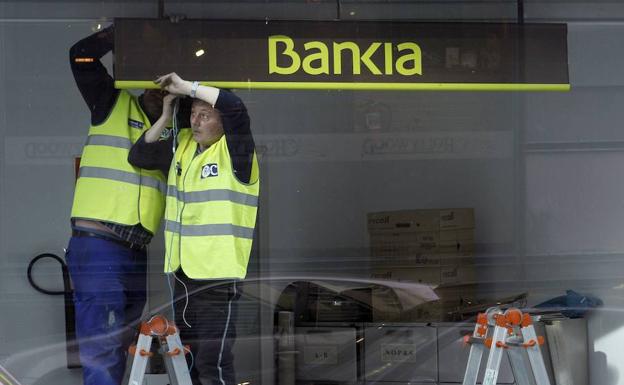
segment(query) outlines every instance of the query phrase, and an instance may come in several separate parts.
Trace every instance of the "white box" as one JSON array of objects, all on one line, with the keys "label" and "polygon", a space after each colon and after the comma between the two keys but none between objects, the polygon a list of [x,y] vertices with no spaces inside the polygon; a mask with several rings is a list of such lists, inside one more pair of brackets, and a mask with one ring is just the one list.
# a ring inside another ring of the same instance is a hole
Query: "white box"
[{"label": "white box", "polygon": [[404,325],[400,326],[389,324],[368,324],[364,330],[364,367],[365,371],[364,375],[365,381],[402,382],[437,382],[437,354],[436,331],[434,327],[423,325]]},{"label": "white box", "polygon": [[356,329],[351,327],[296,327],[295,332],[295,346],[297,351],[296,368],[296,380],[302,380],[344,382],[354,383],[357,379],[356,334]]}]

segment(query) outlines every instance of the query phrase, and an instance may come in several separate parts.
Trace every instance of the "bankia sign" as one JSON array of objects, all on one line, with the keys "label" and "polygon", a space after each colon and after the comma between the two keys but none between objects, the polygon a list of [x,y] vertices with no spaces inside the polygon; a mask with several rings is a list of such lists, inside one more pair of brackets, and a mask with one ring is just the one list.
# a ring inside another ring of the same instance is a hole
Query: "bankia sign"
[{"label": "bankia sign", "polygon": [[174,71],[184,78],[220,87],[260,89],[340,89],[363,90],[412,90],[569,91],[567,52],[567,26],[563,24],[458,23],[428,23],[373,21],[242,21],[189,20],[173,23],[167,20],[143,19],[115,19],[115,79],[117,88],[152,88],[155,77]]}]

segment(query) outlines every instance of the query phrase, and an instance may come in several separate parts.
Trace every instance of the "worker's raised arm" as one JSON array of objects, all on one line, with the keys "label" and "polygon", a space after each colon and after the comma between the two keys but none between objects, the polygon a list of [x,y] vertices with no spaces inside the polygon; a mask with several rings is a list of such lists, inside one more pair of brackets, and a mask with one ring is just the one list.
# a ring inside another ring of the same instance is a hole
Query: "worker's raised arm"
[{"label": "worker's raised arm", "polygon": [[171,123],[173,110],[173,104],[177,96],[173,94],[168,94],[163,97],[163,107],[161,115],[157,121],[145,132],[144,138],[146,143],[153,143],[157,141],[161,136],[165,128]]},{"label": "worker's raised arm", "polygon": [[166,175],[173,156],[172,149],[172,134],[166,135],[162,135],[171,121],[173,114],[173,104],[176,98],[175,94],[169,94],[164,96],[162,113],[158,120],[144,133],[130,149],[128,157],[128,162],[134,166],[141,168],[161,171]]},{"label": "worker's raised arm", "polygon": [[114,28],[112,26],[100,31],[99,31],[79,41],[72,46],[69,53],[70,65],[75,81],[82,96],[91,112],[92,125],[97,125],[103,122],[108,116],[114,104],[119,91],[114,88],[114,81],[107,71],[101,61],[102,57],[113,49],[114,41]]},{"label": "worker's raised arm", "polygon": [[161,88],[166,90],[171,93],[183,96],[189,96],[193,98],[202,100],[210,104],[214,107],[218,98],[220,90],[217,88],[209,86],[200,86],[198,82],[194,82],[186,81],[181,78],[175,73],[171,73],[155,79],[155,83],[159,85]]}]

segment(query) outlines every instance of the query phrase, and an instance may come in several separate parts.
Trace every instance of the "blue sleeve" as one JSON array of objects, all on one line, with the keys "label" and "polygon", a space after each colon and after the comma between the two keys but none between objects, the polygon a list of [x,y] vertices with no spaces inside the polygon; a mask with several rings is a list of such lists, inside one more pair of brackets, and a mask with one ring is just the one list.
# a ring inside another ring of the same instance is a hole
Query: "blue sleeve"
[{"label": "blue sleeve", "polygon": [[144,139],[145,133],[132,145],[128,157],[128,162],[135,167],[151,170],[160,170],[167,177],[171,162],[173,158],[172,145],[173,138],[171,137],[165,140],[160,140],[153,143],[146,143]]},{"label": "blue sleeve", "polygon": [[91,120],[93,125],[97,125],[103,122],[108,116],[116,100],[119,91],[114,88],[114,81],[101,62],[101,58],[107,53],[113,49],[113,42],[114,34],[113,27],[110,27],[89,36],[79,41],[72,46],[69,53],[70,59],[70,66],[75,80],[81,94],[91,112]]},{"label": "blue sleeve", "polygon": [[219,97],[214,107],[221,113],[224,131],[234,170],[239,181],[245,183],[249,183],[251,175],[255,145],[251,131],[250,125],[250,119],[246,107],[240,98],[233,93],[226,90],[220,90]]}]

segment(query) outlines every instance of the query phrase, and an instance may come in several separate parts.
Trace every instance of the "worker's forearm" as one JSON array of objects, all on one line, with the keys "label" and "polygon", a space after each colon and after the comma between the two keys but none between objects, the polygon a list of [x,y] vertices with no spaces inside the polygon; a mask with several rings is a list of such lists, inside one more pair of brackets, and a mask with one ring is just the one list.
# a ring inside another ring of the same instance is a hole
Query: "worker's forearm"
[{"label": "worker's forearm", "polygon": [[195,98],[207,102],[213,106],[216,104],[219,94],[220,90],[214,87],[208,86],[199,85],[196,91]]},{"label": "worker's forearm", "polygon": [[146,131],[145,136],[145,143],[152,143],[157,142],[167,125],[171,120],[171,112],[164,112],[160,117],[150,129]]},{"label": "worker's forearm", "polygon": [[[214,106],[216,103],[219,95],[220,89],[210,86],[198,85],[195,92],[194,98],[199,99],[208,103]],[[184,81],[183,89],[185,94],[191,96],[193,84],[193,82],[189,81]]]}]

